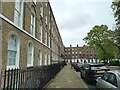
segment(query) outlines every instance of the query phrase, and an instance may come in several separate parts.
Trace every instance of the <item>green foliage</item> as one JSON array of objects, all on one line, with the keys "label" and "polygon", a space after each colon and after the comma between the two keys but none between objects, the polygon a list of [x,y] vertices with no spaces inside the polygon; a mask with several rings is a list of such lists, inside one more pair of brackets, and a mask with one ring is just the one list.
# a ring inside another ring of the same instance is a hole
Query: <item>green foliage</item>
[{"label": "green foliage", "polygon": [[100,25],[102,26],[95,25],[97,26],[93,27],[91,31],[89,32],[87,37],[82,40],[86,40],[84,41],[89,45],[95,47],[93,46],[98,46],[98,48],[101,43],[104,43],[104,41],[106,41],[108,34],[108,30],[107,32],[108,27],[105,25]]},{"label": "green foliage", "polygon": [[97,25],[93,27],[91,31],[90,29],[90,32],[86,35],[88,36],[83,39],[83,41],[84,39],[88,46],[89,45],[91,47],[95,48],[97,51],[99,55],[99,59],[102,60],[109,60],[113,58],[114,58],[115,55],[117,50],[116,46],[114,46],[112,41],[110,41],[111,36],[110,33],[111,35],[111,30],[108,30],[108,27],[105,25],[101,25],[99,26]]},{"label": "green foliage", "polygon": [[111,7],[113,10],[116,23],[116,27],[114,33],[114,38],[113,36],[114,41],[117,41],[113,43],[117,46],[118,50],[118,53],[116,54],[120,55],[120,0],[114,0],[112,3]]},{"label": "green foliage", "polygon": [[118,61],[110,61],[110,65],[113,66],[120,66],[120,62]]},{"label": "green foliage", "polygon": [[113,9],[115,20],[117,25],[120,24],[120,1],[113,1],[111,7]]}]

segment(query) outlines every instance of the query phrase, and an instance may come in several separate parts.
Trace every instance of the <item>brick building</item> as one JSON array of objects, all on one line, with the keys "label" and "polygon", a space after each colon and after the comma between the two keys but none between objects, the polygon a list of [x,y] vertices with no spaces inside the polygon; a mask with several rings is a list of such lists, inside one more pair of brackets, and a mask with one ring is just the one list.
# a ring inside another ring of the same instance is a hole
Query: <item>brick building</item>
[{"label": "brick building", "polygon": [[0,3],[0,9],[1,7],[0,14],[0,62],[2,62],[0,65],[0,66],[2,69],[2,70],[6,68],[18,68],[23,67],[21,68],[29,67],[33,66],[46,65],[59,61],[63,60],[64,52],[64,47],[61,36],[60,35],[59,30],[56,23],[51,7],[49,1],[45,2],[36,2],[36,0],[29,0],[29,2],[26,1],[28,0],[10,0],[13,2],[6,2],[3,0]]},{"label": "brick building", "polygon": [[90,46],[85,46],[85,45],[80,47],[80,46],[77,45],[76,47],[72,47],[72,45],[69,46],[71,47],[65,47],[65,59],[68,61],[72,60],[72,62],[77,62],[75,61],[79,60],[79,62],[96,62],[98,59],[98,55],[94,49],[89,47]]}]

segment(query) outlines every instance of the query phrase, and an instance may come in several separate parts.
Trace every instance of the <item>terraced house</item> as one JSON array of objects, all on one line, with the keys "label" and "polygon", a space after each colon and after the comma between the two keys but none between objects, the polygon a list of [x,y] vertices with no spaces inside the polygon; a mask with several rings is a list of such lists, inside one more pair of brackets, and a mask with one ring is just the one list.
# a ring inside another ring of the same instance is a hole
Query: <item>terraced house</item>
[{"label": "terraced house", "polygon": [[77,62],[77,60],[80,62],[84,62],[82,63],[89,62],[99,62],[98,58],[98,54],[95,49],[91,48],[88,46],[82,45],[84,46],[78,46],[78,45],[75,47],[74,48],[71,44],[70,47],[65,47],[65,59],[68,61],[72,60],[72,62]]},{"label": "terraced house", "polygon": [[64,47],[61,36],[60,35],[59,30],[56,23],[50,4],[48,0],[45,0],[48,2],[44,2],[40,0],[36,1],[37,0],[11,0],[11,2],[5,2],[8,0],[3,0],[0,3],[1,10],[0,11],[0,61],[3,63],[0,63],[0,68],[1,66],[2,70],[12,68],[24,68],[28,67],[44,65],[48,65],[52,63],[53,63],[64,60],[63,59],[64,53]]}]

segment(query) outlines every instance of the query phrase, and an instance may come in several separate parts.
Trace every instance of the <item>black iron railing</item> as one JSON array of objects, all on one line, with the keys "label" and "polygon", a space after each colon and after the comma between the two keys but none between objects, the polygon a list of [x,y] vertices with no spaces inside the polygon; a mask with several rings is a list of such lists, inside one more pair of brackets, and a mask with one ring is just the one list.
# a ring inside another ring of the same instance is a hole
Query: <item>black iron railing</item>
[{"label": "black iron railing", "polygon": [[23,89],[27,89],[25,88],[31,89],[35,88],[36,89],[42,89],[56,74],[62,69],[60,68],[65,66],[65,62],[60,62],[62,63],[53,64],[45,66],[41,66],[31,67],[24,69],[16,69],[6,70],[3,72],[1,84],[1,88],[4,90],[8,89],[12,89],[17,90],[22,88]]}]

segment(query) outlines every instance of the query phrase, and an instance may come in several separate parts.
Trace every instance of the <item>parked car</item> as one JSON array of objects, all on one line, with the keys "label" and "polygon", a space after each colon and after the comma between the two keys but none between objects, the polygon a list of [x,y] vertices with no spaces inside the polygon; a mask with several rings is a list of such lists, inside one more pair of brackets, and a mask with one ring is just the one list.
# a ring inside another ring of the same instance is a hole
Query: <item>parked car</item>
[{"label": "parked car", "polygon": [[106,67],[103,63],[96,63],[98,64],[94,63],[85,63],[81,68],[80,70],[81,74],[81,78],[85,79],[88,83],[89,82],[91,81],[95,82],[97,78],[103,75],[104,72],[105,74],[105,72],[110,70],[110,69]]},{"label": "parked car", "polygon": [[78,72],[79,72],[83,64],[84,63],[79,63],[75,62],[74,65],[74,69]]},{"label": "parked car", "polygon": [[[102,77],[100,77],[98,79],[96,79],[96,86],[98,89],[102,89],[102,90],[105,89],[106,90],[106,88],[110,89],[110,90],[120,90],[120,70],[108,71],[106,73],[104,73]],[[111,88],[111,89],[110,88]]]}]

